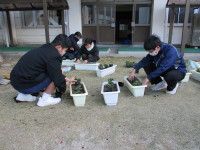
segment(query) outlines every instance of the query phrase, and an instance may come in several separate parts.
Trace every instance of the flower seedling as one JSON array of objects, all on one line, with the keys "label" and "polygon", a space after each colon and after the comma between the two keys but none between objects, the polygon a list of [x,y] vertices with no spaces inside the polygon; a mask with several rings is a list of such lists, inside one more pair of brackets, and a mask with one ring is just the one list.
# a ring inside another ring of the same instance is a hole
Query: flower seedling
[{"label": "flower seedling", "polygon": [[80,85],[76,87],[75,90],[75,94],[81,94],[81,90],[83,89]]},{"label": "flower seedling", "polygon": [[200,72],[200,68],[199,69],[198,67],[197,72]]},{"label": "flower seedling", "polygon": [[66,57],[62,57],[63,60],[66,60]]},{"label": "flower seedling", "polygon": [[135,62],[127,61],[126,62],[126,67],[130,68],[133,67],[134,67]]},{"label": "flower seedling", "polygon": [[112,78],[108,78],[108,85],[107,83],[108,88],[108,92],[109,92],[113,91],[114,85],[113,79]]},{"label": "flower seedling", "polygon": [[105,68],[108,68],[109,66],[108,62],[107,64],[106,62],[104,65]]},{"label": "flower seedling", "polygon": [[103,70],[105,68],[103,64],[101,64],[97,67],[101,70]]},{"label": "flower seedling", "polygon": [[142,84],[139,80],[138,78],[134,77],[135,78],[131,81],[129,80],[130,83],[134,86],[141,86]]},{"label": "flower seedling", "polygon": [[76,87],[78,85],[80,85],[81,79],[79,78],[75,78],[75,80],[77,80],[75,83]]},{"label": "flower seedling", "polygon": [[71,60],[73,60],[73,58],[71,57],[68,58]]},{"label": "flower seedling", "polygon": [[109,67],[112,67],[113,65],[113,63],[109,63]]}]

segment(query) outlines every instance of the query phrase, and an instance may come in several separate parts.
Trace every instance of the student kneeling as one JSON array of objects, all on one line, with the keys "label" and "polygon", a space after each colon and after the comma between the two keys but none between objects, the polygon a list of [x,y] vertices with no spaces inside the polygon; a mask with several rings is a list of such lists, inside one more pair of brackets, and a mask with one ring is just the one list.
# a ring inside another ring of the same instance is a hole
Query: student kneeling
[{"label": "student kneeling", "polygon": [[82,45],[80,50],[78,54],[77,55],[77,61],[75,62],[79,63],[80,62],[80,58],[82,55],[83,63],[85,64],[89,62],[97,62],[99,59],[99,51],[95,43],[92,39],[88,38],[85,40],[85,44]]},{"label": "student kneeling", "polygon": [[[179,82],[183,79],[184,79],[186,72],[186,66],[182,55],[179,50],[178,50],[172,45],[166,43],[162,43],[158,37],[154,35],[152,35],[145,40],[144,45],[145,50],[149,52],[146,57],[143,58],[140,62],[136,64],[133,70],[129,76],[129,80],[133,80],[135,72],[141,68],[145,68],[144,69],[148,77],[144,79],[142,85],[146,85],[150,80],[151,84],[157,84],[151,89],[154,90],[159,90],[167,88],[166,93],[169,94],[175,94],[178,87],[178,82]],[[162,80],[160,76],[164,77],[165,82]]]},{"label": "student kneeling", "polygon": [[14,88],[19,92],[18,97],[17,95],[16,100],[21,101],[35,101],[36,97],[30,94],[41,92],[40,91],[45,89],[45,90],[42,96],[37,103],[38,106],[44,106],[58,104],[61,100],[61,98],[53,98],[51,94],[52,94],[56,87],[60,93],[64,93],[66,89],[66,85],[71,82],[75,81],[75,77],[69,78],[65,77],[62,73],[61,69],[62,57],[66,52],[66,51],[71,44],[69,37],[63,34],[60,34],[50,43],[42,45],[41,47],[37,48],[26,53],[18,62],[13,69],[11,73],[11,83]]}]

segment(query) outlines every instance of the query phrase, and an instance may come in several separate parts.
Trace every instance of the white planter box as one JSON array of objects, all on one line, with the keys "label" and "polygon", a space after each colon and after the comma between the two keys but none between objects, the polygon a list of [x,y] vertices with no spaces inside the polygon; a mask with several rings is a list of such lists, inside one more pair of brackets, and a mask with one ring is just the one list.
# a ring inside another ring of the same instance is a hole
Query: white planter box
[{"label": "white planter box", "polygon": [[[148,85],[135,86],[131,85],[129,81],[127,80],[128,76],[125,76],[124,79],[126,85],[130,91],[133,95],[135,97],[140,97],[144,96],[145,89],[147,86]],[[138,77],[137,78],[141,81]]]},{"label": "white planter box", "polygon": [[71,60],[67,59],[62,61],[62,66],[74,66],[74,64],[76,60],[76,59]]},{"label": "white planter box", "polygon": [[85,105],[86,97],[88,94],[85,84],[82,82],[81,82],[83,85],[85,93],[81,94],[73,94],[72,91],[72,85],[75,83],[72,84],[71,82],[70,87],[70,96],[74,97],[73,98],[73,99],[75,106],[84,106]]},{"label": "white planter box", "polygon": [[98,67],[99,63],[89,63],[85,64],[81,63],[75,63],[75,69],[78,70],[89,70],[94,71],[98,70]]},{"label": "white planter box", "polygon": [[117,66],[118,65],[112,65],[114,66],[101,70],[100,69],[96,70],[97,76],[102,78],[103,77],[110,74],[114,73]]},{"label": "white planter box", "polygon": [[187,72],[183,80],[179,81],[182,82],[188,82],[189,80],[189,78],[192,73],[188,72]]},{"label": "white planter box", "polygon": [[120,93],[120,89],[118,83],[119,82],[113,81],[115,85],[116,83],[117,87],[117,91],[111,92],[104,92],[104,85],[108,84],[108,82],[103,82],[101,92],[102,95],[103,93],[104,100],[106,104],[106,105],[111,106],[113,106],[117,104],[118,100],[118,94]]},{"label": "white planter box", "polygon": [[200,73],[196,71],[192,71],[192,78],[196,80],[200,81]]}]

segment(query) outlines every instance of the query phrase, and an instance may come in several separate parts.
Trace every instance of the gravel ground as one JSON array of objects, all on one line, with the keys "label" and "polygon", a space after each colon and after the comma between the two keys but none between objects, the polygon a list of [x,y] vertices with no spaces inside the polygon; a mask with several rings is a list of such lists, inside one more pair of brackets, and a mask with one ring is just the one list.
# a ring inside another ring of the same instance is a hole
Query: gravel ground
[{"label": "gravel ground", "polygon": [[[140,61],[133,57],[120,58],[108,57],[100,59],[101,63],[112,62],[117,65],[116,72],[103,78],[98,78],[95,71],[77,71],[73,69],[69,73],[65,73],[68,77],[75,76],[80,77],[85,84],[89,94],[86,99],[86,103],[84,107],[75,107],[72,99],[69,94],[69,87],[63,96],[62,101],[58,104],[53,106],[41,107],[36,106],[37,101],[26,103],[27,102],[16,103],[13,99],[17,94],[10,84],[6,85],[0,85],[0,150],[12,150],[10,149],[25,150],[49,150],[53,149],[58,150],[133,150],[156,150],[154,149],[163,150],[190,150],[200,150],[200,82],[190,79],[188,83],[180,83],[176,95],[167,95],[164,90],[156,92],[149,90],[153,86],[148,83],[147,93],[142,97],[135,98],[129,91],[126,86],[120,88],[120,92],[117,106],[106,106],[103,97],[100,92],[101,90],[102,82],[106,81],[110,76],[117,81],[123,82],[123,77],[129,74],[132,69],[125,67],[125,60]],[[10,72],[17,59],[8,59],[3,63],[9,63],[14,64],[10,67],[0,67],[1,74]],[[143,79],[146,77],[142,68],[137,76]]]}]

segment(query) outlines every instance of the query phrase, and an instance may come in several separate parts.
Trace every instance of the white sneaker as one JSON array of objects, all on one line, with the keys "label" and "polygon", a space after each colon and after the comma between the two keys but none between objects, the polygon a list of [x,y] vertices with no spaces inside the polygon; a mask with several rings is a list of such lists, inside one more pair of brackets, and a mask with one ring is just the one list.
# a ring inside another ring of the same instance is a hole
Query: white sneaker
[{"label": "white sneaker", "polygon": [[166,90],[166,93],[169,94],[175,94],[179,85],[178,83],[177,83],[174,89],[171,91]]},{"label": "white sneaker", "polygon": [[160,82],[150,89],[156,91],[158,90],[161,90],[167,88],[167,83],[164,81],[162,81]]},{"label": "white sneaker", "polygon": [[36,96],[32,96],[31,94],[22,94],[20,92],[16,98],[17,101],[29,101],[27,102],[35,101],[36,100]]},{"label": "white sneaker", "polygon": [[43,106],[53,105],[59,103],[61,100],[61,98],[57,98],[49,97],[45,99],[42,99],[42,97],[40,97],[38,103],[37,101],[37,105],[42,107]]}]

